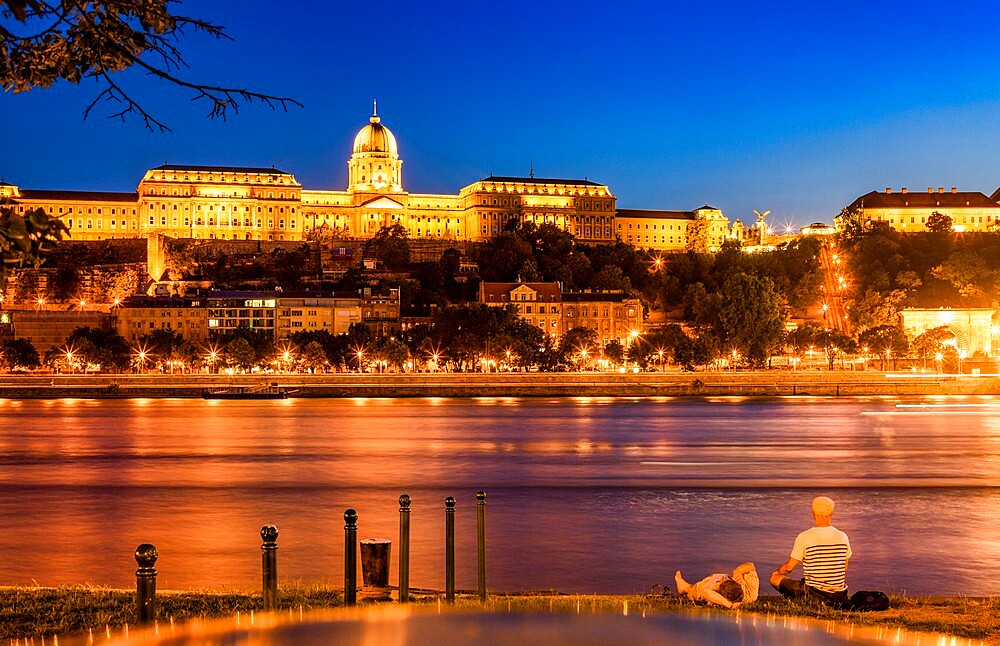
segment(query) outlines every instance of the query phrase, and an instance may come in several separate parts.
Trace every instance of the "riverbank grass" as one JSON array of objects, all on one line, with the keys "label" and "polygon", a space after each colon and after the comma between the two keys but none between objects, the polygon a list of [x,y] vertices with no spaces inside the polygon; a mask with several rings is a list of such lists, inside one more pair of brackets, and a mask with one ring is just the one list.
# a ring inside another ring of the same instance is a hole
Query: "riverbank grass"
[{"label": "riverbank grass", "polygon": [[[86,586],[55,587],[0,587],[0,638],[10,640],[88,633],[121,633],[127,625],[134,626],[134,591]],[[856,625],[939,633],[986,644],[1000,645],[1000,598],[936,597],[894,596],[890,611],[871,613],[848,612],[794,603],[779,597],[764,597],[741,610],[741,614],[774,617],[796,617],[851,623]],[[471,594],[458,594],[455,607],[461,610],[483,609],[493,612],[606,612],[635,614],[684,612],[729,614],[723,610],[699,606],[673,595],[567,595],[547,593],[490,595],[485,607]],[[160,591],[157,596],[157,615],[161,624],[262,612],[262,600],[259,593],[233,592],[182,592]],[[294,584],[283,586],[279,594],[279,610],[297,614],[315,609],[336,608],[342,605],[342,590],[316,585]],[[443,596],[436,591],[411,590],[411,598],[415,606],[444,607]]]}]

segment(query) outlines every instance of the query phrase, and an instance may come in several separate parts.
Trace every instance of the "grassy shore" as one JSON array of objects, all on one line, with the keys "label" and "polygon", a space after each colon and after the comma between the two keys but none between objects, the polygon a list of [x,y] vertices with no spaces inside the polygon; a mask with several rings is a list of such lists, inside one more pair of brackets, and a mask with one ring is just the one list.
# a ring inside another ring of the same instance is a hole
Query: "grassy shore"
[{"label": "grassy shore", "polygon": [[[76,586],[53,588],[0,587],[0,638],[10,640],[80,634],[91,630],[95,633],[120,633],[123,628],[134,623],[134,592],[129,590]],[[982,598],[946,597],[893,597],[891,610],[877,613],[847,612],[793,603],[778,597],[764,597],[740,611],[745,615],[755,615],[810,618],[921,632],[933,632],[1000,645],[1000,597]],[[555,593],[491,595],[484,609],[495,612],[537,611],[546,612],[592,612],[671,613],[675,612],[724,613],[728,611],[696,606],[687,600],[670,595],[563,595]],[[157,593],[158,617],[161,622],[182,623],[191,619],[221,617],[263,611],[260,593],[230,592],[165,592]],[[293,585],[283,587],[279,595],[279,608],[295,612],[340,607],[343,591],[320,586]],[[411,593],[414,605],[438,605],[443,597],[436,591],[418,591]],[[456,607],[462,609],[479,609],[483,607],[475,597],[459,594]]]}]

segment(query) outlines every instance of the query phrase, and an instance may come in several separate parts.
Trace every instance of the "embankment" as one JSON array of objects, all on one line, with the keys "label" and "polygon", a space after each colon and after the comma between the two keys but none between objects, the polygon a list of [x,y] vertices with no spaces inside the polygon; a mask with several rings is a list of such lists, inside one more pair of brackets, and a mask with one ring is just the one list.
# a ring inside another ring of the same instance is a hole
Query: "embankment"
[{"label": "embankment", "polygon": [[287,389],[292,397],[631,397],[682,396],[705,397],[728,396],[768,397],[781,396],[885,396],[1000,395],[1000,376],[956,375],[838,371],[763,371],[730,373],[708,372],[685,373],[673,372],[641,373],[474,373],[399,374],[251,375],[92,375],[0,376],[0,397],[11,399],[201,397],[205,391],[241,386],[253,387],[267,382]]}]

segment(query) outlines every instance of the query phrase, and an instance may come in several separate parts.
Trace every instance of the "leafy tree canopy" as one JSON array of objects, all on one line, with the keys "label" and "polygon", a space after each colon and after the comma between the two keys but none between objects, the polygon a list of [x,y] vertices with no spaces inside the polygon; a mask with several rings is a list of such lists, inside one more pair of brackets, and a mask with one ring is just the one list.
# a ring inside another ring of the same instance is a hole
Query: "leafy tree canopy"
[{"label": "leafy tree canopy", "polygon": [[224,119],[245,103],[260,102],[272,108],[301,105],[293,99],[232,87],[198,83],[183,77],[180,72],[187,66],[178,42],[186,31],[201,32],[219,39],[228,39],[222,27],[201,19],[176,13],[176,0],[0,0],[0,83],[6,92],[21,92],[50,87],[59,80],[77,84],[92,78],[100,84],[100,91],[84,111],[85,117],[99,104],[111,105],[111,118],[138,117],[147,128],[168,131],[168,127],[144,107],[136,97],[119,82],[118,72],[135,67],[164,82],[190,91],[192,100],[208,103],[210,117]]}]

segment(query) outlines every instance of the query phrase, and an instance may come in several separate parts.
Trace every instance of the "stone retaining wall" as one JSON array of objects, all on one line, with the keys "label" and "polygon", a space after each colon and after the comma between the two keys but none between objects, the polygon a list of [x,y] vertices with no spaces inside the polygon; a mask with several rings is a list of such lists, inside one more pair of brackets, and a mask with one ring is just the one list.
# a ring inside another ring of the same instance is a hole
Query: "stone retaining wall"
[{"label": "stone retaining wall", "polygon": [[1000,395],[1000,378],[989,376],[926,375],[836,372],[790,373],[772,371],[753,373],[554,373],[444,374],[373,375],[365,374],[230,376],[222,375],[113,375],[90,376],[74,375],[0,377],[0,398],[41,398],[200,397],[205,390],[273,383],[292,391],[292,397],[565,397],[742,396],[913,396],[936,395]]}]

